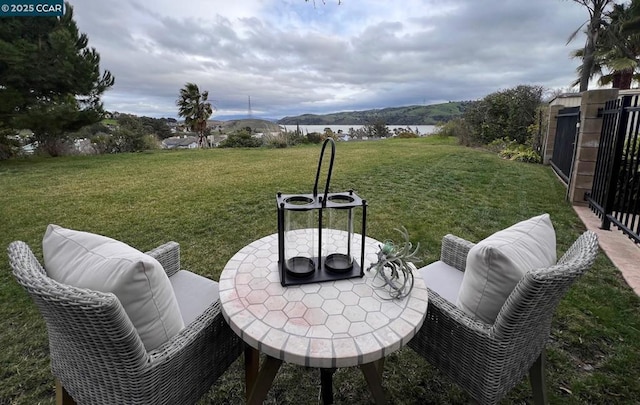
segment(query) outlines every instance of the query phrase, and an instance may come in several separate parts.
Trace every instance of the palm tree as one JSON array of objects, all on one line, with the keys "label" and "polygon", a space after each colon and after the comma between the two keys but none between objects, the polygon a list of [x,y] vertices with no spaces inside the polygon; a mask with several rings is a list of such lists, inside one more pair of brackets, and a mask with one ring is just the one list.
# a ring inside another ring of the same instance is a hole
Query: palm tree
[{"label": "palm tree", "polygon": [[628,33],[640,33],[640,0],[631,0],[630,11],[631,16],[630,20],[624,23],[622,28],[623,32]]},{"label": "palm tree", "polygon": [[190,129],[198,134],[198,146],[205,147],[208,143],[205,138],[205,133],[207,126],[207,121],[213,112],[213,107],[208,101],[208,90],[201,93],[197,85],[193,83],[186,83],[185,87],[180,90],[180,96],[176,102],[179,109],[178,115],[185,118],[185,123]]},{"label": "palm tree", "polygon": [[601,84],[613,83],[613,88],[628,89],[634,77],[635,72],[639,65],[640,47],[640,33],[629,32],[624,30],[625,25],[634,18],[631,8],[622,4],[615,4],[612,10],[608,14],[609,23],[604,31],[600,42],[597,46],[596,55],[609,70],[608,74],[602,76],[600,80]]},{"label": "palm tree", "polygon": [[[631,82],[639,79],[635,72],[639,64],[640,46],[640,34],[624,31],[625,24],[633,18],[632,10],[623,4],[614,4],[612,10],[608,12],[602,22],[603,26],[597,41],[594,54],[594,61],[591,71],[590,78],[600,76],[598,84],[603,85],[612,84],[614,88],[625,89],[630,88]],[[573,52],[573,57],[583,58],[585,50],[579,49]],[[576,69],[581,77],[583,72],[583,65]],[[580,78],[573,83],[574,86],[580,83]],[[607,73],[602,72],[606,69]]]},{"label": "palm tree", "polygon": [[571,42],[586,23],[585,33],[587,37],[582,56],[582,66],[578,69],[580,76],[579,82],[580,86],[579,91],[587,91],[589,80],[594,74],[596,45],[603,27],[603,14],[608,6],[614,1],[612,0],[573,0],[573,1],[586,7],[589,13],[589,20],[585,21],[578,29],[571,34],[567,43]]}]

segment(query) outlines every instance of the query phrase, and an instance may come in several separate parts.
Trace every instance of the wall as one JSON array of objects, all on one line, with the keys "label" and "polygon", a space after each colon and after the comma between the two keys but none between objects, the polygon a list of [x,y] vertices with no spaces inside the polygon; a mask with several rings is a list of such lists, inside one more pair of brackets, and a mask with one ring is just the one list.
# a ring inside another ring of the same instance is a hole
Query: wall
[{"label": "wall", "polygon": [[588,205],[584,198],[585,193],[591,190],[593,181],[603,120],[601,116],[598,116],[598,110],[603,108],[606,102],[618,97],[618,89],[600,89],[583,92],[580,107],[580,127],[576,143],[575,157],[567,195],[567,199],[574,205]]},{"label": "wall", "polygon": [[598,89],[583,92],[579,94],[573,94],[558,96],[550,102],[550,115],[549,124],[543,147],[543,163],[548,165],[553,153],[557,123],[557,115],[559,110],[566,107],[580,106],[580,128],[576,142],[575,155],[567,192],[567,200],[576,205],[586,205],[584,198],[585,192],[590,191],[592,186],[602,126],[602,117],[598,117],[598,110],[602,108],[607,101],[617,98],[619,93],[638,93],[639,89],[620,91],[616,89]]}]

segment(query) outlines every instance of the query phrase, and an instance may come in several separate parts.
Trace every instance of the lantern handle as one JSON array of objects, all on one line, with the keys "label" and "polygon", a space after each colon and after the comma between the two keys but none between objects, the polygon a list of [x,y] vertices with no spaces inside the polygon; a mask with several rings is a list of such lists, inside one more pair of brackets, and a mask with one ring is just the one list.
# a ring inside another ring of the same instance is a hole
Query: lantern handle
[{"label": "lantern handle", "polygon": [[330,183],[334,160],[335,154],[335,141],[331,138],[327,138],[324,142],[322,147],[316,175],[315,180],[313,191],[313,196],[316,200],[318,193],[318,183],[325,150],[327,143],[331,143],[331,153],[328,171],[325,186],[324,194],[324,198],[322,202],[322,206],[326,204],[328,193]]}]

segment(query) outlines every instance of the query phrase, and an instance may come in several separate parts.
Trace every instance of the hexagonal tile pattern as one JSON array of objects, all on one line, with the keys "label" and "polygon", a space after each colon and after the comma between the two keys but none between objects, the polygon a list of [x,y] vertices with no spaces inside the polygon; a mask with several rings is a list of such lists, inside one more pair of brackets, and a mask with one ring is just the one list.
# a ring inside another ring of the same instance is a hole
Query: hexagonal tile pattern
[{"label": "hexagonal tile pattern", "polygon": [[350,322],[360,322],[365,320],[367,313],[364,309],[358,306],[353,305],[349,306],[346,306],[343,312],[344,317]]},{"label": "hexagonal tile pattern", "polygon": [[352,291],[346,291],[339,294],[338,299],[341,302],[345,305],[350,306],[357,305],[358,301],[359,301],[360,297]]},{"label": "hexagonal tile pattern", "polygon": [[[230,259],[220,277],[220,297],[223,315],[231,327],[246,343],[272,357],[304,366],[331,368],[353,366],[372,362],[398,349],[413,337],[422,324],[427,307],[428,292],[421,277],[416,277],[411,295],[403,300],[385,300],[385,291],[375,288],[374,272],[365,271],[363,278],[351,279],[284,287],[280,283],[278,267],[278,234],[273,234],[258,240],[243,248]],[[293,249],[286,254],[312,250],[315,232],[306,230],[296,230],[299,234],[290,234]],[[325,229],[322,236],[328,251],[338,251],[346,242],[345,232]],[[380,243],[370,238],[365,239],[365,269],[376,259]],[[360,235],[354,235],[355,243],[360,243]]]},{"label": "hexagonal tile pattern", "polygon": [[306,294],[302,299],[301,301],[309,308],[316,308],[321,307],[324,301],[322,297],[318,294]]},{"label": "hexagonal tile pattern", "polygon": [[269,297],[269,295],[263,290],[252,290],[246,297],[247,301],[251,304],[260,304],[265,302]]},{"label": "hexagonal tile pattern", "polygon": [[328,317],[327,313],[320,308],[309,308],[305,313],[303,317],[310,325],[324,325]]},{"label": "hexagonal tile pattern", "polygon": [[281,311],[269,311],[264,319],[265,324],[269,325],[273,325],[273,327],[279,329],[283,327],[287,323],[288,317]]},{"label": "hexagonal tile pattern", "polygon": [[340,291],[331,285],[329,285],[325,287],[327,288],[322,288],[319,292],[320,296],[327,300],[333,300],[339,296]]},{"label": "hexagonal tile pattern", "polygon": [[334,333],[344,333],[348,330],[350,325],[351,325],[351,321],[346,318],[342,315],[333,315],[328,317],[326,326]]},{"label": "hexagonal tile pattern", "polygon": [[344,311],[345,305],[341,302],[337,300],[327,300],[323,302],[322,308],[327,314],[331,315],[335,315],[340,314]]},{"label": "hexagonal tile pattern", "polygon": [[280,296],[276,296],[270,295],[263,304],[270,310],[280,310],[284,308],[288,303],[284,297]]}]

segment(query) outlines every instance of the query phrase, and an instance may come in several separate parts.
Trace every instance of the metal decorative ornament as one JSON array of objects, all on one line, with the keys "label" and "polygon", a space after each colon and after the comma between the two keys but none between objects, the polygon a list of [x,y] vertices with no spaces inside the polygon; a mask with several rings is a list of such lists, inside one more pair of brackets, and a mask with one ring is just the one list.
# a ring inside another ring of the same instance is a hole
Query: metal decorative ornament
[{"label": "metal decorative ornament", "polygon": [[408,231],[403,226],[402,229],[394,229],[402,235],[404,241],[400,244],[396,244],[392,241],[386,241],[380,247],[380,251],[377,253],[378,259],[377,263],[372,263],[366,271],[374,269],[376,273],[374,277],[374,287],[386,292],[389,297],[382,297],[388,299],[401,299],[409,295],[414,286],[414,271],[417,269],[413,263],[422,260],[416,256],[419,249],[419,242],[414,249],[409,239]]}]

